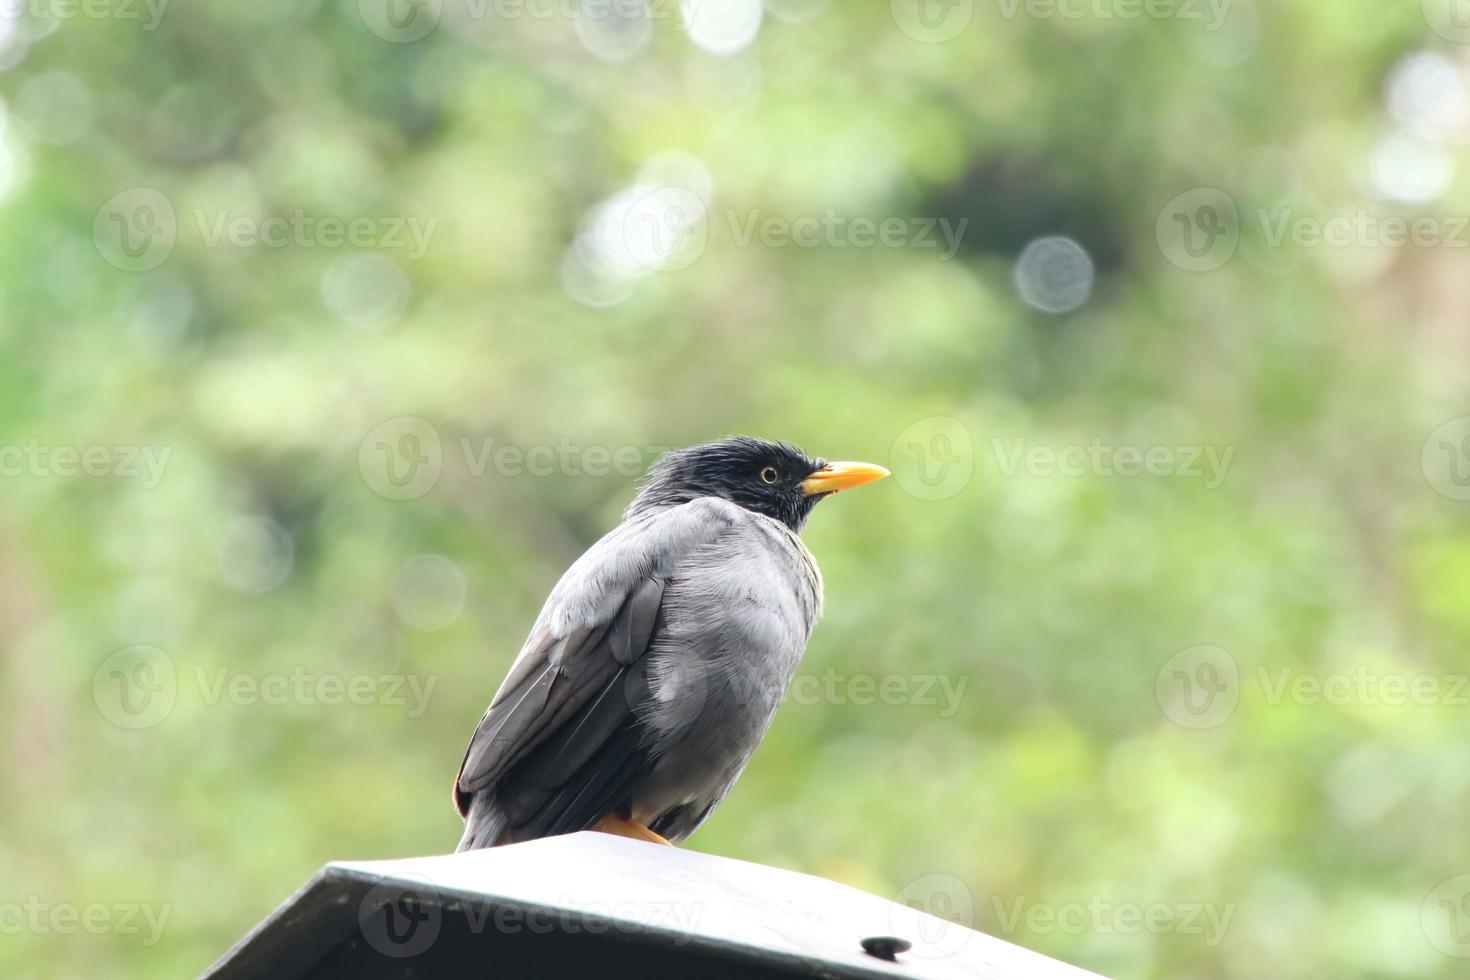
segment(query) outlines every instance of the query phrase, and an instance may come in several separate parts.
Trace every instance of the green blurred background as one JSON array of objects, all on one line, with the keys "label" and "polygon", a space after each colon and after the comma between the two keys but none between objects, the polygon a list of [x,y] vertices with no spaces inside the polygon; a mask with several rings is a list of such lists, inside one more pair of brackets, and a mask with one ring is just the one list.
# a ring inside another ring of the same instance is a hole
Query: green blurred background
[{"label": "green blurred background", "polygon": [[[657,451],[736,432],[794,440],[816,455],[886,462],[896,477],[818,508],[805,534],[825,573],[828,602],[792,696],[735,792],[688,846],[838,879],[1109,975],[1125,977],[1463,977],[1470,953],[1466,651],[1470,636],[1470,257],[1469,32],[1454,2],[907,0],[879,3],[587,0],[214,0],[203,2],[22,0],[0,12],[0,408],[0,972],[8,976],[185,976],[201,970],[326,861],[446,853],[460,832],[448,791],[466,739],[560,571],[615,521]],[[1415,242],[1392,241],[1394,222],[1419,221]]]}]

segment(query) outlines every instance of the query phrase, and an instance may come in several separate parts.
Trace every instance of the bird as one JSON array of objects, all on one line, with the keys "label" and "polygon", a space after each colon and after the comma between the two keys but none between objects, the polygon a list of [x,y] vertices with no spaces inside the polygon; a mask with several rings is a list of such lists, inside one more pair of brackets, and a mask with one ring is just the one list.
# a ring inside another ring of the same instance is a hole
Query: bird
[{"label": "bird", "polygon": [[794,444],[731,435],[712,442],[672,451],[657,460],[617,525],[569,567],[554,588],[469,741],[452,793],[464,826],[457,852],[593,830],[657,844],[680,844],[711,814],[741,775],[772,722],[823,608],[821,571],[799,535],[815,504],[829,496],[890,475],[882,465],[811,458]]}]

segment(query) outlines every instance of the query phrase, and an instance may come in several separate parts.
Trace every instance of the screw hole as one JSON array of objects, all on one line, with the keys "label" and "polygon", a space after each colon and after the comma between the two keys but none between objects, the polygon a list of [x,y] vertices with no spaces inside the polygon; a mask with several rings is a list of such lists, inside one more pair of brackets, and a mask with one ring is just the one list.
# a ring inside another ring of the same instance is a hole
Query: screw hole
[{"label": "screw hole", "polygon": [[906,952],[912,948],[912,942],[901,938],[890,936],[875,936],[861,939],[861,946],[867,954],[883,960],[894,961],[898,954]]}]

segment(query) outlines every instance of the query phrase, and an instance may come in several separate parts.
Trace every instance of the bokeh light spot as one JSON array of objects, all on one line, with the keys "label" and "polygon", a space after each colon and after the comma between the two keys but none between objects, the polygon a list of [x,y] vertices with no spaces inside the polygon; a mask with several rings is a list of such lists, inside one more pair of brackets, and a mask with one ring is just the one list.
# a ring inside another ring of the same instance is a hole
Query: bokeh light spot
[{"label": "bokeh light spot", "polygon": [[395,572],[391,589],[391,601],[396,614],[404,624],[416,629],[428,631],[440,629],[455,621],[463,611],[467,590],[466,578],[457,564],[442,555],[425,554],[411,557]]},{"label": "bokeh light spot", "polygon": [[681,0],[680,7],[684,28],[693,43],[710,52],[722,55],[734,54],[749,46],[755,39],[760,29],[763,9],[760,0]]},{"label": "bokeh light spot", "polygon": [[222,579],[232,588],[245,593],[266,593],[277,587],[289,576],[294,560],[294,543],[289,533],[277,523],[262,517],[238,517],[228,524],[218,543],[218,560]]},{"label": "bokeh light spot", "polygon": [[1075,241],[1063,236],[1049,236],[1034,240],[1026,246],[1014,267],[1014,281],[1021,299],[1033,308],[1049,313],[1065,313],[1079,308],[1090,298],[1094,280],[1094,265],[1088,253]]},{"label": "bokeh light spot", "polygon": [[323,275],[321,287],[322,299],[327,309],[349,325],[364,329],[378,329],[394,322],[407,310],[412,294],[412,287],[408,276],[399,264],[388,256],[373,254],[354,254],[340,257],[334,260]]},{"label": "bokeh light spot", "polygon": [[598,2],[585,4],[574,21],[574,31],[585,49],[600,59],[614,63],[626,63],[641,54],[648,46],[652,38],[653,24],[649,9],[644,0],[621,0],[615,3]]}]

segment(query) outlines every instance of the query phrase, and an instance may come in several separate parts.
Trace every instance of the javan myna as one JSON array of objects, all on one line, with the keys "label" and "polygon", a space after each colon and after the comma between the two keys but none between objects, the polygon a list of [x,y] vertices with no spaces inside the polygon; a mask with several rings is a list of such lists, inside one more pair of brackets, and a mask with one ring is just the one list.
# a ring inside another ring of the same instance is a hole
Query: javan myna
[{"label": "javan myna", "polygon": [[466,823],[459,851],[590,829],[662,843],[683,841],[713,811],[744,769],[774,717],[822,608],[822,580],[815,561],[798,535],[813,506],[824,497],[889,475],[880,465],[812,459],[793,446],[743,436],[665,454],[617,525],[574,563],[557,584],[470,741],[455,784],[454,801]]}]

